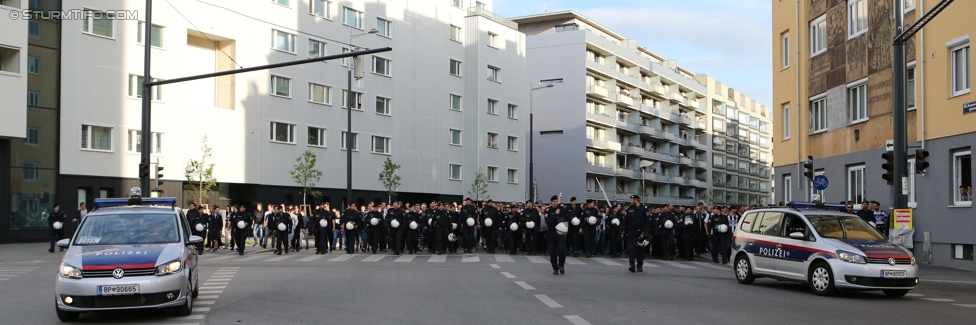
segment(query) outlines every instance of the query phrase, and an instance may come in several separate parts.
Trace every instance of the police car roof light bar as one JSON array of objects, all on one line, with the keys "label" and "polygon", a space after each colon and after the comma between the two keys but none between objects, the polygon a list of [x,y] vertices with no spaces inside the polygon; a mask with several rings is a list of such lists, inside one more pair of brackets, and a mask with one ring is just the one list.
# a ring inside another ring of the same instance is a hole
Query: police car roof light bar
[{"label": "police car roof light bar", "polygon": [[798,209],[813,209],[834,210],[843,212],[846,211],[846,206],[839,204],[828,204],[809,202],[799,202],[791,201],[786,204],[786,206]]},{"label": "police car roof light bar", "polygon": [[[114,207],[129,206],[130,198],[98,198],[94,200],[94,208],[99,208]],[[175,197],[169,197],[165,198],[141,198],[142,206],[164,206],[175,207],[177,202]]]}]

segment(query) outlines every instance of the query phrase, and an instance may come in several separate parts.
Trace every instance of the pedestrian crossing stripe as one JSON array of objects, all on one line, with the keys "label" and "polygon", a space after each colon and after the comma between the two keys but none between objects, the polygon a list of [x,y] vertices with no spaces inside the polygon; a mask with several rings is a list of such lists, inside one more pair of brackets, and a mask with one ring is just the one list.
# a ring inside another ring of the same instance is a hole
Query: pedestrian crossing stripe
[{"label": "pedestrian crossing stripe", "polygon": [[412,261],[416,258],[416,255],[403,255],[396,259],[394,262],[401,262],[408,263]]},{"label": "pedestrian crossing stripe", "polygon": [[324,255],[314,255],[312,256],[311,256],[299,259],[296,261],[303,262],[308,262],[313,261],[326,256]]},{"label": "pedestrian crossing stripe", "polygon": [[446,262],[447,256],[443,255],[433,255],[428,259],[428,263],[442,263]]},{"label": "pedestrian crossing stripe", "polygon": [[480,260],[479,256],[476,255],[470,256],[467,255],[462,257],[462,262],[464,263],[479,262]]},{"label": "pedestrian crossing stripe", "polygon": [[497,262],[502,262],[509,263],[514,262],[514,258],[513,260],[512,256],[506,255],[495,255],[495,258]]},{"label": "pedestrian crossing stripe", "polygon": [[584,265],[587,264],[583,262],[576,258],[572,257],[567,257],[566,260],[566,264],[573,265]]},{"label": "pedestrian crossing stripe", "polygon": [[679,268],[688,269],[696,269],[696,267],[676,262],[670,261],[659,261],[657,262],[661,263]]},{"label": "pedestrian crossing stripe", "polygon": [[540,256],[526,256],[530,262],[531,261],[532,263],[541,264],[545,264],[550,262],[546,259]]},{"label": "pedestrian crossing stripe", "polygon": [[350,259],[354,257],[356,255],[349,254],[345,254],[347,255],[341,255],[335,258],[328,260],[331,261],[345,261]]},{"label": "pedestrian crossing stripe", "polygon": [[603,258],[594,258],[592,259],[604,265],[613,266],[622,266],[622,264]]},{"label": "pedestrian crossing stripe", "polygon": [[267,260],[267,261],[272,262],[282,261],[291,258],[295,256],[289,256],[285,255],[287,256],[280,256],[273,258]]}]

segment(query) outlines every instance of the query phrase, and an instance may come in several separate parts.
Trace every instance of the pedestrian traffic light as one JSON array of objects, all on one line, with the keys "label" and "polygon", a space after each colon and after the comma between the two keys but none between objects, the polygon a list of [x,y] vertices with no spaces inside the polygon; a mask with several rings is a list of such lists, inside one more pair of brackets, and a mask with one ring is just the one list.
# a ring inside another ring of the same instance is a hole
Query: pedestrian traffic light
[{"label": "pedestrian traffic light", "polygon": [[804,175],[811,181],[812,181],[815,176],[813,156],[808,156],[808,157],[804,164],[803,165],[805,169]]},{"label": "pedestrian traffic light", "polygon": [[883,177],[887,182],[888,185],[892,185],[894,178],[894,168],[893,159],[894,161],[893,151],[886,151],[881,157],[886,160],[882,167],[886,171]]},{"label": "pedestrian traffic light", "polygon": [[915,154],[915,160],[916,158],[915,167],[915,172],[918,174],[924,174],[926,169],[931,165],[926,161],[929,155],[928,151],[921,149],[916,149]]},{"label": "pedestrian traffic light", "polygon": [[149,179],[150,175],[150,168],[149,164],[146,164],[140,163],[139,170],[139,176],[140,180],[145,179]]},{"label": "pedestrian traffic light", "polygon": [[156,170],[156,186],[157,188],[163,184],[161,183],[163,183],[161,179],[164,175],[160,172],[165,168],[157,165]]}]

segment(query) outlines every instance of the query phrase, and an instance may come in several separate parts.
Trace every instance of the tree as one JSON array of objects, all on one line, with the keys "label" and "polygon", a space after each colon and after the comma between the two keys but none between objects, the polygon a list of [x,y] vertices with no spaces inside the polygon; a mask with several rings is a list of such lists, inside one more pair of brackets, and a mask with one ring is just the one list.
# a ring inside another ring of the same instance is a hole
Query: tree
[{"label": "tree", "polygon": [[190,192],[192,196],[198,197],[196,203],[201,204],[204,199],[209,197],[209,192],[213,190],[217,185],[217,181],[213,175],[214,163],[210,162],[212,155],[212,150],[209,146],[207,136],[204,136],[202,140],[203,145],[201,146],[202,153],[200,160],[190,159],[185,167],[185,176],[188,182],[183,188]]},{"label": "tree", "polygon": [[649,189],[647,188],[642,184],[640,185],[638,185],[638,195],[641,196],[642,201],[646,201],[647,197],[649,194]]},{"label": "tree", "polygon": [[480,171],[476,173],[474,181],[471,185],[471,189],[468,191],[468,195],[474,198],[475,201],[479,201],[486,200],[490,199],[487,189],[487,175]]},{"label": "tree", "polygon": [[307,209],[306,199],[309,194],[316,198],[322,195],[320,191],[308,191],[316,185],[315,183],[321,179],[322,172],[315,168],[317,157],[312,151],[307,150],[296,159],[296,164],[289,173],[295,182],[302,187],[302,208]]},{"label": "tree", "polygon": [[381,182],[388,193],[388,201],[392,201],[392,198],[398,194],[394,191],[401,185],[401,177],[395,172],[402,167],[395,163],[388,157],[384,163],[384,169],[379,175],[378,179]]}]

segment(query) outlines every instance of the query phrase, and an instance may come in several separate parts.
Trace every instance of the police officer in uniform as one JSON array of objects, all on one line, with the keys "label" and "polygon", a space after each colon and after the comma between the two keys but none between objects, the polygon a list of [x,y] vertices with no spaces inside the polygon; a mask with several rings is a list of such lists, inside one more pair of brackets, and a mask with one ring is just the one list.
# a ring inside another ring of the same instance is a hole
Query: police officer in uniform
[{"label": "police officer in uniform", "polygon": [[[273,220],[273,224],[269,224],[276,238],[275,255],[281,255],[283,251],[285,254],[289,254],[289,244],[288,235],[292,230],[293,223],[290,217],[287,213],[284,213],[281,206],[275,206],[274,212],[269,219],[269,222]],[[280,230],[279,225],[284,225],[285,230]]]},{"label": "police officer in uniform", "polygon": [[435,230],[436,226],[434,222],[434,218],[435,212],[437,208],[438,203],[436,201],[432,201],[427,207],[423,214],[423,219],[426,221],[422,224],[425,230],[423,235],[424,243],[428,251],[428,253],[435,254],[434,245],[436,241],[434,238],[435,236]]},{"label": "police officer in uniform", "polygon": [[[211,243],[211,250],[217,250],[221,247],[220,243],[221,231],[223,227],[222,217],[219,213],[219,206],[215,205],[211,207],[211,213],[207,217],[209,223],[208,227],[208,239]],[[198,211],[204,212],[202,206],[198,206]]]},{"label": "police officer in uniform", "polygon": [[[533,202],[529,201],[526,201],[526,207],[522,210],[523,226],[525,237],[523,248],[527,255],[534,255],[536,252],[537,244],[536,239],[539,234],[538,229],[541,229],[540,212],[533,206]],[[529,227],[531,221],[532,227]]]},{"label": "police officer in uniform", "polygon": [[433,247],[433,251],[435,251],[437,255],[442,255],[445,250],[445,242],[451,228],[451,223],[445,205],[441,203],[437,203],[437,209],[433,210]]},{"label": "police officer in uniform", "polygon": [[[585,251],[587,257],[594,257],[597,243],[596,239],[597,233],[597,229],[599,226],[601,221],[601,217],[598,209],[596,208],[594,199],[588,199],[586,207],[582,209],[582,230],[583,248]],[[590,217],[596,218],[596,222],[592,224],[590,222]]]},{"label": "police officer in uniform", "polygon": [[[67,219],[64,212],[60,211],[60,204],[55,204],[53,208],[53,212],[50,213],[47,219],[48,225],[50,232],[50,244],[49,253],[54,253],[56,242],[64,238],[65,231],[64,230],[67,225]],[[54,228],[54,223],[60,223],[58,229]],[[64,249],[60,247],[59,251],[64,251]]]},{"label": "police officer in uniform", "polygon": [[[190,223],[191,229],[191,234],[206,239],[208,221],[205,214],[202,214],[197,211],[194,204],[191,203],[191,210],[188,210],[187,215],[188,222]],[[205,243],[200,243],[196,245],[198,255],[202,255],[204,250]],[[202,230],[197,230],[197,225],[202,225]]]},{"label": "police officer in uniform", "polygon": [[[470,198],[464,198],[460,212],[460,228],[462,229],[464,249],[464,253],[472,253],[476,247],[477,243],[476,233],[478,216],[477,208],[473,205]],[[474,225],[469,226],[468,219],[474,219]]]},{"label": "police officer in uniform", "polygon": [[561,274],[565,274],[565,262],[567,251],[566,243],[567,235],[558,233],[556,228],[560,223],[569,230],[569,222],[568,216],[571,212],[559,204],[559,198],[555,195],[551,197],[550,204],[545,211],[545,217],[548,228],[547,238],[548,240],[548,250],[550,257],[550,261],[554,275]]},{"label": "police officer in uniform", "polygon": [[[388,226],[389,240],[389,246],[394,255],[400,255],[403,250],[403,228],[406,227],[403,209],[401,207],[401,202],[397,201],[397,202],[392,203],[392,207],[387,211],[386,220],[386,225]],[[394,221],[395,221],[396,226],[394,228]]]},{"label": "police officer in uniform", "polygon": [[[407,211],[402,227],[405,227],[405,235],[406,249],[410,255],[417,253],[419,242],[420,229],[422,229],[422,219],[419,203],[411,206],[408,203],[408,208],[412,208],[408,213]],[[419,227],[416,229],[410,229],[410,223],[414,223]]]},{"label": "police officer in uniform", "polygon": [[[232,215],[231,223],[232,231],[237,234],[234,238],[239,255],[244,255],[245,244],[248,233],[250,233],[252,222],[250,214],[245,212],[244,206],[238,206],[238,212]],[[240,228],[238,224],[240,222],[245,222],[244,228]]]},{"label": "police officer in uniform", "polygon": [[[494,255],[497,244],[497,232],[498,226],[501,221],[499,217],[499,212],[494,206],[493,201],[489,199],[481,212],[481,217],[479,229],[483,236],[485,243],[486,252]],[[491,226],[486,225],[487,220],[491,219]]]},{"label": "police officer in uniform", "polygon": [[[350,203],[347,208],[342,214],[340,218],[340,226],[344,230],[346,242],[345,247],[347,253],[351,254],[355,253],[356,247],[356,239],[359,238],[359,233],[361,221],[361,217],[355,203]],[[346,226],[351,222],[353,225],[353,229],[350,229]]]},{"label": "police officer in uniform", "polygon": [[699,226],[698,219],[689,207],[682,218],[681,223],[682,227],[681,254],[684,259],[691,262],[694,258],[694,250],[697,239],[697,233]]},{"label": "police officer in uniform", "polygon": [[380,227],[383,222],[383,216],[381,211],[379,205],[373,205],[372,210],[368,212],[365,218],[368,245],[368,249],[374,254],[376,254],[379,248],[379,244],[381,233]]},{"label": "police officer in uniform", "polygon": [[567,249],[568,253],[572,253],[573,257],[578,257],[582,249],[581,238],[582,227],[585,222],[582,217],[583,210],[581,206],[577,204],[577,200],[575,196],[570,199],[570,205],[566,209],[569,214],[567,218],[571,221],[575,218],[580,224],[576,225],[571,222],[569,223],[569,232],[567,236]]},{"label": "police officer in uniform", "polygon": [[644,253],[643,247],[638,244],[638,241],[647,240],[647,234],[650,230],[650,223],[648,219],[646,209],[640,202],[640,197],[636,195],[631,195],[631,203],[626,209],[624,220],[624,227],[627,248],[629,253],[629,272],[642,272]]},{"label": "police officer in uniform", "polygon": [[[518,245],[521,241],[523,230],[523,225],[522,217],[518,210],[517,206],[513,205],[509,207],[509,211],[507,215],[505,227],[507,232],[505,248],[507,249],[510,255],[516,255],[517,253]],[[512,225],[515,225],[516,230],[512,230]]]},{"label": "police officer in uniform", "polygon": [[[658,216],[658,229],[657,236],[662,252],[662,259],[673,260],[676,240],[674,234],[674,226],[676,225],[677,221],[675,216],[671,210],[673,206],[669,204]],[[671,222],[671,229],[666,226],[669,221]]]},{"label": "police officer in uniform", "polygon": [[455,241],[453,242],[448,241],[447,243],[448,251],[453,254],[457,251],[460,246],[461,234],[460,213],[456,203],[455,203],[450,206],[445,205],[447,208],[448,219],[449,219],[451,223],[451,227],[448,231],[449,234],[455,234]]},{"label": "police officer in uniform", "polygon": [[[723,254],[721,262],[723,264],[729,263],[729,257],[727,252],[729,249],[731,237],[731,223],[728,216],[721,213],[716,207],[713,214],[710,217],[707,230],[708,230],[712,247],[711,253],[713,263],[719,263],[719,254]],[[724,233],[719,230],[721,224],[729,228]]]},{"label": "police officer in uniform", "polygon": [[605,234],[606,234],[607,242],[609,243],[610,257],[613,258],[620,256],[621,252],[621,225],[623,225],[623,210],[620,204],[614,206],[608,217]]}]

